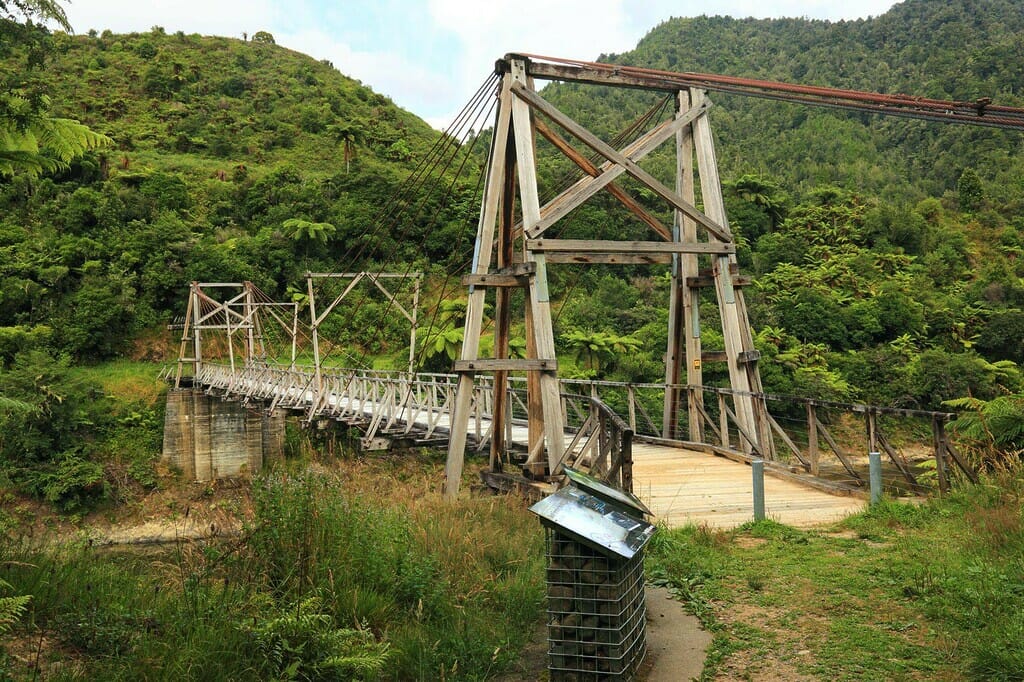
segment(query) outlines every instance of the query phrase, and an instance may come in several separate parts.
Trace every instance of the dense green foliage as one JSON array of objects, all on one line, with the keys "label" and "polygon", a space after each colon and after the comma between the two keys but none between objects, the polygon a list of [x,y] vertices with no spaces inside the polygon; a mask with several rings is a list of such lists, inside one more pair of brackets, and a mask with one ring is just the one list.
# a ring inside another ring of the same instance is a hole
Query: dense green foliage
[{"label": "dense green foliage", "polygon": [[111,363],[99,370],[71,368],[67,359],[55,359],[41,350],[27,350],[17,354],[0,374],[0,479],[1,488],[13,488],[45,499],[63,512],[82,514],[99,503],[117,503],[158,484],[154,464],[160,452],[164,386],[153,375],[153,367],[147,364]]},{"label": "dense green foliage", "polygon": [[62,8],[52,0],[16,0],[10,3],[0,1],[0,59],[22,58],[21,69],[6,69],[0,76],[0,177],[21,173],[34,176],[44,172],[66,169],[70,161],[90,149],[108,145],[111,140],[90,130],[76,120],[51,116],[48,108],[50,101],[44,90],[40,89],[34,79],[52,46],[48,31],[33,20],[53,21],[66,30],[70,28]]},{"label": "dense green foliage", "polygon": [[[444,235],[404,235],[373,232],[374,218],[387,205],[413,164],[438,137],[422,122],[329,66],[269,43],[165,34],[158,28],[145,35],[49,36],[49,67],[35,74],[37,88],[51,94],[55,115],[71,114],[113,139],[118,149],[86,156],[55,177],[38,180],[24,174],[0,180],[0,248],[5,256],[0,271],[0,326],[33,329],[44,323],[53,330],[48,347],[86,362],[122,353],[135,334],[181,312],[182,292],[189,281],[253,281],[281,301],[306,270],[332,271],[338,263],[365,263],[384,257],[412,260],[426,253],[443,256]],[[23,55],[14,53],[6,63],[16,66]]]},{"label": "dense green foliage", "polygon": [[[756,277],[746,296],[762,354],[761,371],[767,391],[936,409],[946,400],[968,395],[985,400],[1022,390],[1020,374],[1013,364],[1023,361],[1024,223],[1024,140],[1020,133],[867,115],[713,93],[711,115],[731,226],[738,235],[740,268]],[[880,17],[855,21],[762,20],[707,17],[668,20],[654,29],[630,52],[604,57],[608,62],[680,71],[704,72],[951,99],[992,98],[1003,105],[1024,105],[1021,72],[1024,67],[1024,17],[1018,4],[1005,0],[984,3],[907,0]],[[623,379],[657,379],[664,339],[666,291],[655,270],[637,268],[629,272],[635,286],[612,294],[608,277],[600,273],[573,274],[562,325],[643,338],[645,358],[632,359],[610,374]],[[553,83],[544,96],[584,124],[610,138],[655,103],[658,97],[631,90]],[[568,220],[563,233],[634,237],[644,229],[612,210],[612,222],[581,209]],[[642,165],[671,185],[672,159],[657,152]],[[641,191],[641,203],[656,213],[664,209]],[[708,298],[702,318],[713,321],[718,315]],[[716,348],[713,333],[704,339],[705,348]]]}]

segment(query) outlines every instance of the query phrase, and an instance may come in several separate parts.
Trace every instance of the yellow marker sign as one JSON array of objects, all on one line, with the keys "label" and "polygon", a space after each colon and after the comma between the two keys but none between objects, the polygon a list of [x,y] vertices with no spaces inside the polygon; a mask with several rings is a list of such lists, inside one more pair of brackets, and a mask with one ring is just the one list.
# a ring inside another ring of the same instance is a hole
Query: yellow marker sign
[{"label": "yellow marker sign", "polygon": [[701,361],[700,359],[697,359],[693,360],[693,368],[698,371],[701,367]]}]

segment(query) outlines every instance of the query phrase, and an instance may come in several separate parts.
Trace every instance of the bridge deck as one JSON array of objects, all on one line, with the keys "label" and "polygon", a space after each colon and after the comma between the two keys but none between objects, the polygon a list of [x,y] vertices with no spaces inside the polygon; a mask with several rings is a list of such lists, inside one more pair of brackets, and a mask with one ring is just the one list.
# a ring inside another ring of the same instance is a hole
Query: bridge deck
[{"label": "bridge deck", "polygon": [[[750,466],[721,457],[681,448],[635,442],[633,446],[634,493],[655,513],[656,520],[665,522],[670,528],[689,523],[704,524],[716,528],[730,528],[752,520],[752,477]],[[767,517],[787,525],[805,527],[836,520],[863,510],[867,502],[858,498],[833,495],[795,482],[765,474],[765,504]]]}]

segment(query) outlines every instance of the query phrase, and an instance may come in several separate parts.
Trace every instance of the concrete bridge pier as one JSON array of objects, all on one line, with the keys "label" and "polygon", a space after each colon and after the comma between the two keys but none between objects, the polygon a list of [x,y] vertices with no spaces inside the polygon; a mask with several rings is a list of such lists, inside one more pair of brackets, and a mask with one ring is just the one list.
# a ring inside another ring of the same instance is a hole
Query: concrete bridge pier
[{"label": "concrete bridge pier", "polygon": [[162,459],[180,470],[188,480],[205,481],[255,473],[266,464],[283,456],[286,411],[278,409],[269,414],[264,410],[208,395],[198,388],[170,389],[167,399]]}]

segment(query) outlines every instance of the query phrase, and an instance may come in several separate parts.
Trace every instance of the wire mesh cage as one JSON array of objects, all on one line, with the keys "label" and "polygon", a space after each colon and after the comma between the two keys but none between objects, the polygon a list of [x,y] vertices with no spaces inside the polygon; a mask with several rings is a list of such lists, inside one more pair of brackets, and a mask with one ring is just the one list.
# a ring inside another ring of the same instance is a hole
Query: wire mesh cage
[{"label": "wire mesh cage", "polygon": [[573,682],[632,679],[646,654],[645,607],[643,552],[639,551],[629,559],[601,551],[567,534],[548,527],[546,534],[547,543],[548,644],[550,681]]}]

